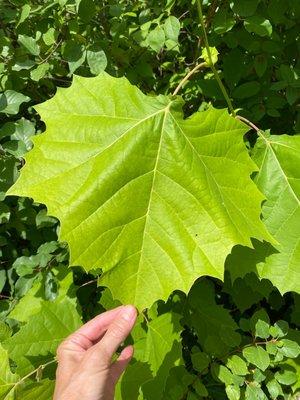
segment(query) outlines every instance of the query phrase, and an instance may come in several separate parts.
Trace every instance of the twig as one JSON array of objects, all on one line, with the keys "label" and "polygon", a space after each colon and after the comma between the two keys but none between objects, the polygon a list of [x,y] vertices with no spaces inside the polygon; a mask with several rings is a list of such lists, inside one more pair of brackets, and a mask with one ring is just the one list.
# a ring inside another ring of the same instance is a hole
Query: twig
[{"label": "twig", "polygon": [[57,360],[55,357],[54,359],[46,363],[41,365],[37,368],[26,375],[17,382],[15,384],[13,387],[13,388],[17,387],[20,383],[24,382],[25,380],[33,375],[34,375],[39,371],[40,371],[44,369],[48,366],[52,364],[57,362]]},{"label": "twig", "polygon": [[180,82],[172,94],[173,96],[177,95],[177,94],[183,86],[188,80],[191,76],[201,69],[208,66],[206,62],[204,62],[195,66]]},{"label": "twig", "polygon": [[258,133],[261,131],[256,125],[244,117],[237,115],[236,114],[235,118],[244,122],[248,125],[254,130]]},{"label": "twig", "polygon": [[226,101],[231,114],[235,117],[235,112],[232,103],[224,85],[223,84],[215,67],[213,63],[207,35],[203,16],[202,9],[202,3],[201,5],[202,0],[197,0],[197,4],[198,14],[203,33],[205,45],[209,61],[209,66],[214,74],[216,80],[219,86]]},{"label": "twig", "polygon": [[39,62],[38,63],[38,64],[42,64],[48,61],[49,59],[54,53],[60,45],[62,43],[62,39],[60,39],[58,43],[57,42],[51,50],[49,55],[44,59],[43,59]]},{"label": "twig", "polygon": [[89,285],[98,281],[98,278],[91,280],[87,282],[86,282],[80,286],[80,288],[85,286]]}]

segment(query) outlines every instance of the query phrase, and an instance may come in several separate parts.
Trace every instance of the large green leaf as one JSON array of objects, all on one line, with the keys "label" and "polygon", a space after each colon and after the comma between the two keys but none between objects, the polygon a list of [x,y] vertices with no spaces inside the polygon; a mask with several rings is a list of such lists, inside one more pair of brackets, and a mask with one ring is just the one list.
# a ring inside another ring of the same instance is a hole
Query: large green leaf
[{"label": "large green leaf", "polygon": [[280,244],[276,246],[277,252],[268,245],[269,255],[266,251],[266,263],[259,263],[258,270],[260,277],[270,279],[274,285],[283,293],[290,291],[300,292],[300,167],[300,136],[270,136],[264,135],[259,139],[255,149],[254,159],[261,168],[255,180],[258,186],[265,195],[267,200],[263,205],[263,216],[265,224],[271,233]]},{"label": "large green leaf", "polygon": [[18,381],[18,376],[12,373],[10,369],[8,355],[6,350],[0,345],[0,400],[13,400],[15,399],[16,385]]},{"label": "large green leaf", "polygon": [[166,313],[156,318],[147,324],[147,331],[142,338],[135,343],[135,352],[134,356],[135,360],[134,364],[130,365],[124,374],[121,381],[118,385],[116,398],[121,399],[158,400],[162,398],[167,379],[172,368],[182,363],[182,349],[180,341],[180,337],[181,327],[179,323],[180,315],[173,313]]},{"label": "large green leaf", "polygon": [[224,353],[229,352],[231,348],[237,347],[240,343],[241,338],[238,332],[238,326],[230,314],[230,312],[222,306],[216,303],[214,287],[208,280],[202,280],[194,285],[191,290],[188,297],[190,307],[190,311],[186,316],[187,323],[193,327],[198,336],[199,341],[201,345],[206,352],[214,355],[223,356]]},{"label": "large green leaf", "polygon": [[22,376],[30,372],[40,364],[47,362],[52,359],[60,342],[67,336],[75,331],[81,325],[81,318],[77,311],[75,302],[67,298],[59,303],[43,301],[40,312],[30,317],[28,322],[14,335],[10,338],[3,342],[3,346],[8,350],[10,358],[17,364],[17,371]]},{"label": "large green leaf", "polygon": [[60,239],[69,242],[71,256],[70,265],[82,265],[86,270],[101,268],[104,272],[100,283],[109,287],[113,296],[127,303],[132,302],[141,309],[151,305],[156,299],[166,299],[175,288],[187,292],[198,275],[207,275],[222,278],[225,258],[236,243],[251,246],[250,237],[271,240],[260,219],[260,205],[263,197],[249,177],[255,168],[243,144],[244,125],[228,115],[227,111],[211,109],[183,120],[181,99],[163,96],[146,96],[124,78],[114,78],[102,72],[97,78],[76,78],[69,89],[59,89],[55,97],[36,108],[47,125],[47,132],[34,138],[34,149],[26,155],[26,163],[17,182],[7,194],[33,197],[35,201],[47,204],[48,212],[61,220]]}]

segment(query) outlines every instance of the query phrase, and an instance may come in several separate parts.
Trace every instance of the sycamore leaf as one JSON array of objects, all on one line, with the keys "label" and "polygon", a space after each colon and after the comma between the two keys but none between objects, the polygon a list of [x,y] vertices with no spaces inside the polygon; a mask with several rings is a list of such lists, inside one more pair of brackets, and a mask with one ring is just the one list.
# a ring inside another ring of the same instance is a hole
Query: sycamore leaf
[{"label": "sycamore leaf", "polygon": [[45,379],[38,382],[30,383],[26,385],[26,386],[22,392],[22,400],[51,400],[53,399],[53,395],[55,383],[56,382]]},{"label": "sycamore leaf", "polygon": [[260,170],[255,180],[259,188],[265,195],[267,200],[263,205],[263,216],[264,222],[270,232],[280,244],[276,246],[277,251],[270,251],[271,255],[267,254],[266,262],[259,265],[258,270],[259,275],[263,278],[267,278],[283,293],[290,291],[300,292],[300,173],[300,136],[266,136],[259,138],[254,154],[254,159],[257,163]]},{"label": "sycamore leaf", "polygon": [[0,399],[3,400],[13,400],[15,399],[16,385],[19,379],[17,375],[12,373],[10,369],[8,355],[6,350],[0,345]]},{"label": "sycamore leaf", "polygon": [[77,311],[75,302],[67,298],[59,303],[43,301],[40,312],[30,317],[29,320],[15,335],[3,342],[3,346],[8,350],[10,357],[17,365],[17,371],[22,376],[31,371],[36,367],[36,363],[43,364],[45,360],[48,361],[55,355],[57,347],[63,339],[75,331],[81,325],[81,318]]},{"label": "sycamore leaf", "polygon": [[[23,322],[27,322],[30,317],[40,311],[46,298],[42,295],[43,291],[41,288],[43,281],[36,281],[33,285],[24,296],[20,299],[16,305],[9,314],[9,317]],[[53,273],[59,281],[59,285],[58,296],[55,300],[56,304],[64,300],[68,292],[72,292],[73,288],[73,275],[71,270],[66,267],[61,266],[58,268],[52,268]]]},{"label": "sycamore leaf", "polygon": [[229,352],[231,348],[237,347],[240,343],[241,338],[238,332],[238,326],[230,314],[229,310],[223,308],[223,306],[216,304],[214,288],[210,281],[202,280],[194,285],[191,290],[188,297],[189,303],[191,310],[190,315],[186,316],[188,324],[192,326],[197,334],[200,344],[207,353],[220,356],[227,352]]},{"label": "sycamore leaf", "polygon": [[239,243],[251,247],[250,237],[272,241],[260,219],[260,207],[263,197],[249,177],[256,167],[249,157],[243,142],[243,135],[247,129],[241,122],[229,116],[227,111],[211,109],[183,120],[181,99],[164,96],[146,96],[124,78],[113,78],[104,72],[94,78],[75,77],[71,88],[59,89],[54,97],[36,108],[47,125],[47,133],[34,137],[34,149],[25,156],[26,163],[17,182],[7,194],[32,197],[35,201],[46,204],[50,215],[56,216],[61,222],[60,240],[68,242],[70,249],[70,265],[81,265],[87,270],[101,268],[103,272],[100,283],[109,287],[114,297],[126,303],[133,303],[142,310],[158,299],[166,299],[174,289],[188,291],[195,279],[203,274],[223,278],[225,259],[232,247]]},{"label": "sycamore leaf", "polygon": [[[181,327],[179,323],[180,315],[173,313],[166,313],[156,318],[147,324],[147,331],[142,338],[135,343],[135,363],[127,368],[118,385],[117,392],[117,399],[129,399],[161,400],[167,379],[169,375],[170,369],[182,363],[182,350],[180,342],[180,337]],[[140,398],[139,395],[139,387],[140,389]]]}]

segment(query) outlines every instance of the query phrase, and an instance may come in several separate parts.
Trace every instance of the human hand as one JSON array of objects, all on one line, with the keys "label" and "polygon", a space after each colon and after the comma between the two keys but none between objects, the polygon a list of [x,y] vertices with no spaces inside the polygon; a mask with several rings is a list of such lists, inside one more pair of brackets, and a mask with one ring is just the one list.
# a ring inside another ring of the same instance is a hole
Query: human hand
[{"label": "human hand", "polygon": [[117,308],[99,315],[84,325],[77,331],[64,340],[59,347],[57,353],[58,362],[56,386],[53,400],[114,400],[115,385],[131,359],[133,354],[133,348],[131,345],[124,348],[117,360],[112,362],[113,355],[129,334],[133,328],[137,315],[136,309],[132,306],[121,306]]}]

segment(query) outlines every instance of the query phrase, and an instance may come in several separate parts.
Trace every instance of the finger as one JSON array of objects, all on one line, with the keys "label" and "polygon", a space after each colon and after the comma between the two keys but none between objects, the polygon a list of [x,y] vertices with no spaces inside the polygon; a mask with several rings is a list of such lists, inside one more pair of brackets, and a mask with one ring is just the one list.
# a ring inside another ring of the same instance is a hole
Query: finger
[{"label": "finger", "polygon": [[121,306],[117,308],[103,313],[88,322],[64,340],[59,347],[57,353],[59,359],[71,353],[78,352],[82,353],[92,346],[105,332],[112,323],[117,316],[124,307]]},{"label": "finger", "polygon": [[137,316],[137,312],[134,306],[129,305],[124,307],[117,315],[112,323],[108,328],[105,334],[99,343],[96,344],[91,350],[93,354],[92,359],[96,368],[97,366],[102,367],[106,367],[110,366],[112,357],[118,348],[124,341],[130,333],[135,323]]},{"label": "finger", "polygon": [[111,374],[114,384],[116,384],[122,374],[131,360],[134,352],[134,348],[130,345],[123,349],[123,350],[117,360],[111,367]]}]

